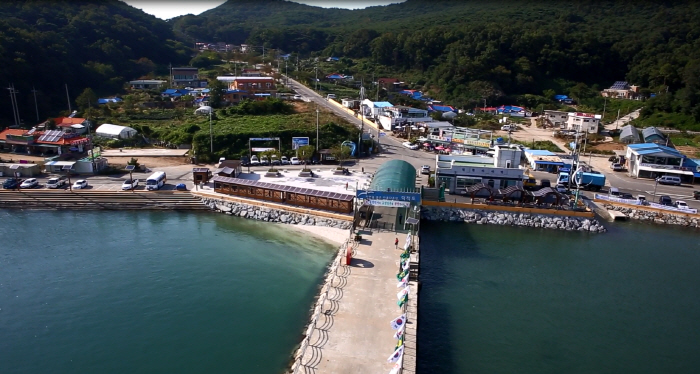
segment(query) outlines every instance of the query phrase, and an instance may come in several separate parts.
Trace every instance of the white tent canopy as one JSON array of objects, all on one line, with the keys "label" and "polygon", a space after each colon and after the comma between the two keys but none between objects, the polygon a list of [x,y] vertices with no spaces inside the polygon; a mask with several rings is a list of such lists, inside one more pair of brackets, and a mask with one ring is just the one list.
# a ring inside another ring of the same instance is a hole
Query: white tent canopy
[{"label": "white tent canopy", "polygon": [[202,106],[195,110],[194,114],[205,114],[207,115],[211,113],[212,112],[212,108],[209,106]]},{"label": "white tent canopy", "polygon": [[137,131],[133,128],[111,124],[103,124],[96,129],[96,136],[104,137],[109,138],[119,138],[123,139],[130,138],[136,135]]}]

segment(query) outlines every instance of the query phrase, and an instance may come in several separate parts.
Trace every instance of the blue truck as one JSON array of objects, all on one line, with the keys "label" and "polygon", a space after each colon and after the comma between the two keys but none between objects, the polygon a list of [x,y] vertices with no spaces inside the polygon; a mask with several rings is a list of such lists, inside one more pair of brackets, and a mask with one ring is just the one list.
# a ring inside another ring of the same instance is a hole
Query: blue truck
[{"label": "blue truck", "polygon": [[[583,172],[579,171],[576,175],[575,179],[572,182],[571,186],[575,188],[577,181],[582,189],[588,190],[599,191],[605,184],[606,179],[603,174],[587,172]],[[559,185],[569,185],[569,172],[560,172],[558,176],[557,183]]]}]

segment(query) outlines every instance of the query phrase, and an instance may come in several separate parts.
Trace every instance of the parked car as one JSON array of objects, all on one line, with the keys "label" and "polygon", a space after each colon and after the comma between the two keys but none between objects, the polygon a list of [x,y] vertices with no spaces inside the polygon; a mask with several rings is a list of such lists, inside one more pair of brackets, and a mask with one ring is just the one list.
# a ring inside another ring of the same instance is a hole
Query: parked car
[{"label": "parked car", "polygon": [[260,162],[257,156],[255,155],[254,154],[251,158],[250,163],[252,166],[256,166],[260,165]]},{"label": "parked car", "polygon": [[300,161],[298,157],[292,157],[290,160],[291,165],[299,165],[300,163]]},{"label": "parked car", "polygon": [[563,184],[557,184],[555,188],[556,191],[562,194],[567,194],[569,190],[567,186]]},{"label": "parked car", "polygon": [[297,94],[293,96],[293,100],[298,100],[296,101],[302,100],[302,96],[298,94]]},{"label": "parked car", "polygon": [[88,183],[87,180],[82,179],[77,181],[72,185],[72,189],[84,189],[88,187]]},{"label": "parked car", "polygon": [[540,187],[543,188],[547,187],[551,187],[551,181],[548,179],[541,179],[540,182]]},{"label": "parked car", "polygon": [[24,189],[33,188],[38,186],[38,180],[35,178],[29,178],[25,180],[20,184],[20,188]]},{"label": "parked car", "polygon": [[633,200],[635,199],[633,195],[630,193],[620,193],[619,198],[624,199]]},{"label": "parked car", "polygon": [[270,164],[268,158],[266,156],[262,156],[260,159],[260,164],[264,166],[268,166]]},{"label": "parked car", "polygon": [[693,194],[693,198],[696,200],[700,199],[700,191],[694,191]]},{"label": "parked car", "polygon": [[684,201],[677,200],[674,204],[674,205],[677,209],[681,209],[686,210],[690,209],[690,208],[686,202]]},{"label": "parked car", "polygon": [[46,184],[46,187],[50,189],[54,189],[58,188],[65,187],[67,181],[65,176],[61,176],[59,177],[54,177],[49,179]]},{"label": "parked car", "polygon": [[679,186],[681,185],[681,181],[680,177],[674,176],[670,176],[666,175],[656,179],[656,181],[660,184],[674,185]]},{"label": "parked car", "polygon": [[6,189],[17,189],[21,183],[22,181],[21,179],[11,178],[9,179],[7,179],[3,184],[3,188]]},{"label": "parked car", "polygon": [[138,186],[139,182],[139,180],[137,179],[128,179],[124,181],[122,185],[122,190],[130,190],[134,189]]},{"label": "parked car", "polygon": [[411,143],[412,142],[403,142],[402,144],[403,146],[412,150],[417,150],[419,147],[419,145]]},{"label": "parked car", "polygon": [[250,164],[250,159],[246,156],[242,156],[240,160],[241,162],[241,166],[249,166]]},{"label": "parked car", "polygon": [[289,165],[290,163],[289,159],[285,156],[282,156],[280,161],[281,163],[281,165]]},{"label": "parked car", "polygon": [[515,131],[517,127],[516,125],[508,124],[504,125],[501,128],[502,131]]},{"label": "parked car", "polygon": [[281,161],[278,159],[276,155],[272,155],[271,157],[270,164],[273,165],[281,165]]},{"label": "parked car", "polygon": [[430,166],[428,165],[425,165],[421,166],[421,174],[430,174]]},{"label": "parked car", "polygon": [[611,166],[610,166],[613,171],[623,171],[624,169],[624,168],[621,164],[617,163],[612,163]]},{"label": "parked car", "polygon": [[187,191],[187,188],[185,184],[183,183],[181,183],[176,185],[176,190],[179,191]]},{"label": "parked car", "polygon": [[221,163],[223,163],[226,159],[225,157],[221,157],[219,160],[217,167],[220,167]]},{"label": "parked car", "polygon": [[673,206],[672,200],[669,196],[665,195],[663,195],[659,197],[658,203],[662,205],[671,206]]}]

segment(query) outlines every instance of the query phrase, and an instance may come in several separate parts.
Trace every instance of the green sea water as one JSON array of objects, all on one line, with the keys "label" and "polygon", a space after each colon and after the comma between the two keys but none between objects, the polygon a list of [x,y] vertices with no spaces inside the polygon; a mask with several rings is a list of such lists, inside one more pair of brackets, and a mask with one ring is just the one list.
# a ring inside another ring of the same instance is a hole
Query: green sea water
[{"label": "green sea water", "polygon": [[303,329],[327,265],[333,256],[335,246],[274,225],[214,214],[143,212],[88,212],[0,211],[0,374],[27,373],[281,373],[288,364],[294,347],[301,341]]},{"label": "green sea water", "polygon": [[610,231],[604,234],[593,234],[496,226],[434,223],[423,222],[421,229],[421,288],[418,351],[419,374],[580,373],[695,373],[700,371],[700,244],[698,230],[636,223],[606,224]]}]

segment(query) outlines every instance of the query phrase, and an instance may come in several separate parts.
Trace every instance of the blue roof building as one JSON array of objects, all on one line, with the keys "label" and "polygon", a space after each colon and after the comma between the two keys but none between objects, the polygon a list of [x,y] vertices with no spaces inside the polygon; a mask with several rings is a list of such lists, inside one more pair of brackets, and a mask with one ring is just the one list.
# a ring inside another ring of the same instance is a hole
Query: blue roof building
[{"label": "blue roof building", "polygon": [[690,160],[676,149],[666,146],[653,143],[640,143],[627,145],[626,157],[627,167],[630,175],[639,178],[649,178],[653,179],[665,175],[679,176],[684,183],[693,183],[697,168],[694,162]]}]

